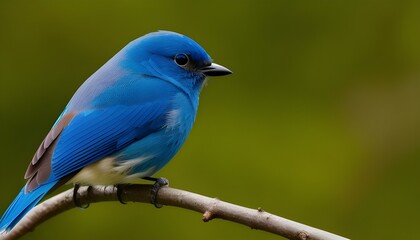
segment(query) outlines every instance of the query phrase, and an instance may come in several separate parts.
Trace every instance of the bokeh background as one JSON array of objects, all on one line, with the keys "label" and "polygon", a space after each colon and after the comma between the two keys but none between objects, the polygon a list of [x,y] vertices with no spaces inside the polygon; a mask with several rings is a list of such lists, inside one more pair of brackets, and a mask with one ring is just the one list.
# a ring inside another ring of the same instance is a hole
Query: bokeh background
[{"label": "bokeh background", "polygon": [[[193,130],[183,148],[171,163],[157,175],[169,178],[172,186],[253,208],[261,207],[267,211],[354,239],[419,239],[415,232],[420,225],[420,173],[420,1],[311,1],[274,0],[270,1],[98,1],[37,1],[1,0],[0,5],[0,146],[2,154],[0,172],[0,212],[4,211],[23,185],[24,172],[37,147],[72,95],[81,83],[128,42],[146,33],[160,29],[176,31],[187,35],[199,42],[217,62],[231,68],[236,74],[224,78],[212,79],[202,93],[199,113]],[[146,204],[121,205],[116,202],[95,204],[85,211],[74,209],[45,223],[22,239],[280,239],[273,235],[221,220],[203,223],[198,213],[169,207],[158,209]]]}]

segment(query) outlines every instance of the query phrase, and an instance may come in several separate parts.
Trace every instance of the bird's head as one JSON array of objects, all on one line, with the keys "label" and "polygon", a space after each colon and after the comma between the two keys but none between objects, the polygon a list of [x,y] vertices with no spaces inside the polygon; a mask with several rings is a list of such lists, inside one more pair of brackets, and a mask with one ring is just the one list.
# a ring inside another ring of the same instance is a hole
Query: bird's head
[{"label": "bird's head", "polygon": [[231,74],[230,70],[220,65],[213,63],[210,57],[202,47],[194,41],[188,37],[174,32],[164,31],[160,31],[145,35],[133,41],[123,49],[124,58],[122,62],[125,69],[165,80],[182,87],[192,89],[200,89],[206,76],[221,76]]}]

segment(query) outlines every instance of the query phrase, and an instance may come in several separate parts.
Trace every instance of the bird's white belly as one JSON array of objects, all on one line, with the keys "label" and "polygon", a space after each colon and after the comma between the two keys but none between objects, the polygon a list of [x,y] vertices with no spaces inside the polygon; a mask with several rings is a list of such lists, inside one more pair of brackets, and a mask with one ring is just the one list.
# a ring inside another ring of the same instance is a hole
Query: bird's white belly
[{"label": "bird's white belly", "polygon": [[115,157],[108,157],[96,162],[89,165],[85,167],[80,171],[72,178],[67,182],[72,184],[93,185],[110,185],[126,183],[130,183],[137,179],[144,177],[149,176],[155,171],[154,167],[150,168],[145,171],[139,173],[131,174],[129,173],[131,168],[148,160],[152,158],[151,156],[149,157],[140,157],[135,159],[127,160],[123,162],[115,163]]}]

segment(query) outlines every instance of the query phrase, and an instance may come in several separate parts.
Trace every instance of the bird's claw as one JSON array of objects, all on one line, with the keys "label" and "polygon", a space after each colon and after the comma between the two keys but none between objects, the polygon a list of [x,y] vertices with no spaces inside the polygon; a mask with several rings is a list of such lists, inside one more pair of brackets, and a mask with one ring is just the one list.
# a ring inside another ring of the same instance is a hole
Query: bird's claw
[{"label": "bird's claw", "polygon": [[[79,198],[78,197],[78,191],[80,187],[80,184],[74,184],[73,193],[73,201],[75,205],[75,206],[81,209],[87,209],[90,205],[89,203],[83,206],[81,203]],[[91,186],[87,187],[90,188],[90,187]]]},{"label": "bird's claw", "polygon": [[169,181],[167,179],[163,178],[157,178],[151,190],[151,202],[156,208],[160,208],[164,206],[163,205],[158,203],[157,200],[157,196],[158,192],[162,187],[167,186],[169,185]]},{"label": "bird's claw", "polygon": [[128,203],[124,201],[122,195],[124,195],[125,194],[124,189],[124,187],[127,185],[123,184],[118,184],[114,186],[117,188],[117,198],[121,204],[126,204]]},{"label": "bird's claw", "polygon": [[165,178],[158,178],[146,177],[142,179],[148,180],[155,181],[152,188],[151,189],[151,202],[156,208],[160,208],[164,205],[158,203],[157,200],[157,196],[158,192],[162,187],[167,186],[169,185],[169,181]]}]

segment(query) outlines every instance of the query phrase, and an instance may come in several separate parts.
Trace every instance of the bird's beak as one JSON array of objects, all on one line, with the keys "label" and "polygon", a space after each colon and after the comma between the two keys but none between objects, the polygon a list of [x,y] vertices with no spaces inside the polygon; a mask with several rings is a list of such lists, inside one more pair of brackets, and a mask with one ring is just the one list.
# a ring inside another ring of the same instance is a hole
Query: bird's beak
[{"label": "bird's beak", "polygon": [[211,65],[201,68],[200,70],[204,75],[209,76],[222,76],[231,74],[234,73],[227,68],[223,66],[219,65],[215,63],[212,63]]}]

